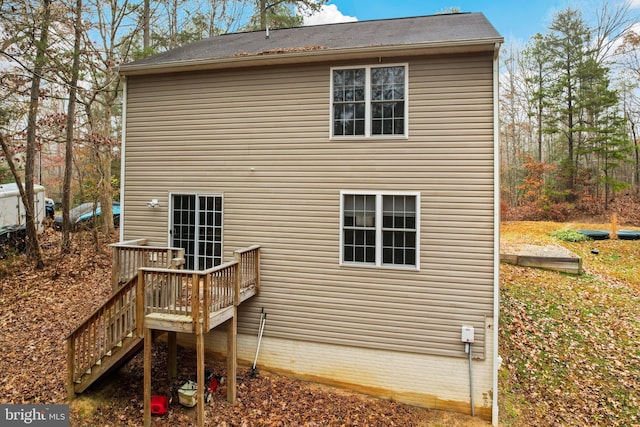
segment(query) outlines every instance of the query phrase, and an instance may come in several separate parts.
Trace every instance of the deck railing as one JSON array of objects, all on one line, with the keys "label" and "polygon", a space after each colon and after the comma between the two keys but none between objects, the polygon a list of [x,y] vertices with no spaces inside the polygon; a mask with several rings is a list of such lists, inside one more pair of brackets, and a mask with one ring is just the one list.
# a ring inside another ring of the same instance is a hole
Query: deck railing
[{"label": "deck railing", "polygon": [[112,287],[114,292],[124,283],[128,282],[132,277],[137,275],[138,269],[144,267],[150,267],[169,268],[176,269],[181,268],[184,262],[184,249],[180,248],[161,247],[153,246],[146,246],[146,239],[135,240],[117,243],[109,245],[112,249]]},{"label": "deck railing", "polygon": [[77,328],[67,336],[67,349],[68,373],[70,384],[77,382],[82,376],[115,347],[126,338],[135,334],[138,326],[136,319],[136,299],[137,277],[134,277],[109,298],[105,303],[92,314]]},{"label": "deck railing", "polygon": [[[247,289],[254,288],[256,293],[258,293],[260,284],[260,245],[255,245],[247,248],[236,250],[234,253],[235,259],[239,264],[240,275],[239,276],[240,283],[239,284],[240,291]],[[238,292],[235,297],[240,298],[242,293]],[[241,301],[235,301],[236,306]]]},{"label": "deck railing", "polygon": [[191,317],[194,327],[201,322],[207,331],[209,327],[208,322],[210,315],[225,308],[239,304],[242,293],[250,289],[259,290],[259,246],[252,247],[236,251],[236,260],[203,271],[183,270],[178,270],[163,268],[152,268],[146,267],[139,269],[139,277],[138,296],[145,301],[143,310],[145,315],[153,313]]},{"label": "deck railing", "polygon": [[[69,397],[73,396],[75,384],[101,360],[112,352],[127,338],[142,338],[145,314],[160,313],[190,317],[196,331],[201,325],[208,332],[210,316],[217,311],[240,303],[240,294],[254,288],[256,294],[259,287],[259,245],[237,251],[234,261],[203,271],[180,270],[183,249],[146,247],[127,243],[113,246],[123,256],[118,259],[119,267],[113,271],[128,272],[135,265],[142,265],[128,281],[118,288],[108,300],[67,336],[67,360]],[[148,259],[161,263],[168,262],[174,268],[156,268],[145,266]],[[156,253],[158,257],[148,257]]]}]

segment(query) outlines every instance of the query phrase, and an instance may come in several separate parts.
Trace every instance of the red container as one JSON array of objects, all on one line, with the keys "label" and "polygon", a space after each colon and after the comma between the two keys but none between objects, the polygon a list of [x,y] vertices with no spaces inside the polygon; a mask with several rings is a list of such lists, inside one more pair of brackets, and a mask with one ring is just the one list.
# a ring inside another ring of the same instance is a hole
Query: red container
[{"label": "red container", "polygon": [[152,415],[163,415],[167,412],[169,404],[169,399],[165,396],[151,396],[150,411]]}]

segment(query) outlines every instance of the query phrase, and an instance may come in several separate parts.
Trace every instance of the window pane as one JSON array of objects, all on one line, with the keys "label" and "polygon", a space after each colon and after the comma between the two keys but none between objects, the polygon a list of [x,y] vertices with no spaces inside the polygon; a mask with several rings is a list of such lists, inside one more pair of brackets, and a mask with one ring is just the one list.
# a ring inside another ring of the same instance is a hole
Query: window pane
[{"label": "window pane", "polygon": [[404,247],[405,245],[405,233],[399,232],[395,232],[394,235],[394,243],[396,247]]},{"label": "window pane", "polygon": [[366,260],[364,260],[368,263],[375,263],[375,248],[371,247],[367,247],[366,250]]},{"label": "window pane", "polygon": [[405,264],[408,265],[416,265],[416,251],[413,249],[407,249],[405,252]]},{"label": "window pane", "polygon": [[344,261],[349,262],[353,261],[353,254],[354,250],[352,245],[344,245],[343,249],[343,253]]},{"label": "window pane", "polygon": [[392,246],[393,244],[393,233],[388,232],[384,232],[386,233],[383,233],[383,243],[382,241],[383,246]]},{"label": "window pane", "polygon": [[344,198],[344,207],[345,211],[349,210],[350,211],[354,209],[355,200],[355,196],[347,195],[345,195]]},{"label": "window pane", "polygon": [[383,196],[383,263],[397,265],[415,265],[416,234],[415,229],[415,220],[416,198],[413,196]]},{"label": "window pane", "polygon": [[382,124],[383,126],[382,130],[382,134],[387,135],[389,135],[394,134],[393,127],[393,120],[387,120],[384,120]]},{"label": "window pane", "polygon": [[401,249],[395,249],[394,252],[394,264],[404,264],[404,251]]},{"label": "window pane", "polygon": [[344,233],[344,243],[347,245],[352,245],[354,242],[354,232],[351,230],[345,230]]},{"label": "window pane", "polygon": [[375,233],[376,235],[375,231],[367,231],[366,234],[366,245],[375,247]]},{"label": "window pane", "polygon": [[346,213],[345,211],[344,220],[344,226],[349,227],[350,227],[355,225],[354,218],[355,220],[355,216],[351,213]]},{"label": "window pane", "polygon": [[405,242],[405,246],[411,248],[415,248],[416,246],[416,233],[414,232],[406,232],[408,233],[404,233],[406,241]]},{"label": "window pane", "polygon": [[382,129],[382,120],[373,120],[372,123],[372,129],[371,131],[373,135],[379,135],[383,134]]},{"label": "window pane", "polygon": [[393,252],[391,249],[387,248],[386,248],[384,249],[383,250],[383,261],[382,259],[383,264],[393,264],[393,260],[392,256]]},{"label": "window pane", "polygon": [[394,134],[400,134],[400,135],[404,134],[404,120],[402,119],[398,119],[394,120]]}]

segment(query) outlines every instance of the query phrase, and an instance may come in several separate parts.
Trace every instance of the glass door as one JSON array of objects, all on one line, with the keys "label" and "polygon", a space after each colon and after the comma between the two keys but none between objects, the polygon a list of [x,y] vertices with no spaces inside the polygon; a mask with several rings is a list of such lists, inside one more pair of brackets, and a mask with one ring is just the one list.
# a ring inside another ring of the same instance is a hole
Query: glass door
[{"label": "glass door", "polygon": [[171,198],[172,204],[172,218],[170,232],[172,246],[183,248],[185,252],[185,269],[202,270],[222,264],[222,196],[218,196],[191,194],[173,194]]}]

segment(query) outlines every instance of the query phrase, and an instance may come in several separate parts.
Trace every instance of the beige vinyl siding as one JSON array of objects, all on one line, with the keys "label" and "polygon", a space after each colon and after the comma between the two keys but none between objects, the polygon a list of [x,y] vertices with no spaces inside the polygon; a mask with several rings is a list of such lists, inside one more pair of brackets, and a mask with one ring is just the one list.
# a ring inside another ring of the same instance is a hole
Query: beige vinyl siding
[{"label": "beige vinyl siding", "polygon": [[[473,325],[476,331],[475,355],[482,355],[486,339],[485,316],[493,316],[493,133],[492,54],[407,58],[409,85],[409,138],[330,138],[330,68],[336,64],[314,64],[296,67],[232,70],[161,76],[131,77],[128,82],[125,176],[124,239],[147,238],[155,244],[167,244],[170,191],[224,195],[224,250],[227,261],[235,249],[254,244],[262,245],[262,293],[240,307],[239,333],[256,334],[259,309],[264,306],[269,318],[265,334],[274,337],[439,355],[465,357],[460,340],[460,325]],[[420,192],[420,271],[386,268],[339,266],[340,190]],[[147,209],[146,204],[152,198],[160,199],[160,209]],[[353,66],[378,64],[378,57],[370,62],[358,61]]]}]

